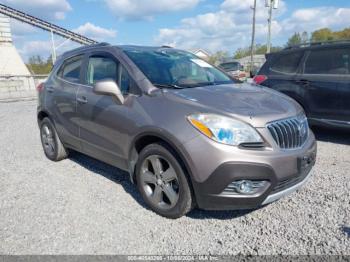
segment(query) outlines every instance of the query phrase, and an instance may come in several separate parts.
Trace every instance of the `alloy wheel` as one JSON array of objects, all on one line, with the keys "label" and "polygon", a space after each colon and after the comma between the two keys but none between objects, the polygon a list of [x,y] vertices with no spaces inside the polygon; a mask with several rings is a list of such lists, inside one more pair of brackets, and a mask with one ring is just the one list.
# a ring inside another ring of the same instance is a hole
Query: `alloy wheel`
[{"label": "alloy wheel", "polygon": [[177,204],[179,197],[179,184],[177,175],[175,170],[169,161],[158,155],[151,155],[146,158],[143,162],[141,168],[141,179],[142,187],[146,196],[150,202],[158,208],[165,210],[171,209]]},{"label": "alloy wheel", "polygon": [[50,155],[53,155],[55,152],[55,144],[53,132],[51,128],[48,125],[44,124],[42,126],[41,136],[45,152]]}]

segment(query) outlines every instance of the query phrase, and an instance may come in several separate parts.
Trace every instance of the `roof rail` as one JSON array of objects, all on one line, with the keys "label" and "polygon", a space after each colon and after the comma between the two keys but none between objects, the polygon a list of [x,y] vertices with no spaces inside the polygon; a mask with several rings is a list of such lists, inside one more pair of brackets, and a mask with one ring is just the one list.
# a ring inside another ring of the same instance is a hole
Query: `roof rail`
[{"label": "roof rail", "polygon": [[300,48],[304,48],[308,47],[317,46],[330,45],[335,44],[350,43],[350,39],[346,39],[342,40],[334,40],[328,41],[312,42],[308,42],[296,45],[289,46],[283,49],[283,50],[287,50]]},{"label": "roof rail", "polygon": [[79,51],[84,51],[95,48],[99,47],[110,46],[110,44],[106,42],[101,42],[101,43],[86,45],[88,46],[82,46],[65,52],[61,55],[59,56],[57,60],[60,60],[62,58],[66,58],[72,54],[73,53],[75,53]]}]

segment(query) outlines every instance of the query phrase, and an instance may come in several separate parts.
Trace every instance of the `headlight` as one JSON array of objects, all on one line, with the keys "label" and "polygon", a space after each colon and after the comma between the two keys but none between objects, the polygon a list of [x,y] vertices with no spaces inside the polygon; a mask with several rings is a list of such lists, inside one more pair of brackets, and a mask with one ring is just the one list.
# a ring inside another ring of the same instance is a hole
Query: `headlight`
[{"label": "headlight", "polygon": [[239,145],[243,143],[256,143],[263,142],[261,137],[254,128],[240,121],[230,118],[218,115],[212,114],[194,114],[187,117],[191,124],[203,134],[217,142],[230,145]]}]

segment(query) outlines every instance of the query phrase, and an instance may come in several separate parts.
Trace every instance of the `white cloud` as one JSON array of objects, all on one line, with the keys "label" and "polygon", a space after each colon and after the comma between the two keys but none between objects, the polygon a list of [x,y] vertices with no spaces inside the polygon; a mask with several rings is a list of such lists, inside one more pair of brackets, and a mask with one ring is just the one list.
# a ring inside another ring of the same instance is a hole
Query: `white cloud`
[{"label": "white cloud", "polygon": [[198,4],[200,0],[157,0],[159,1],[151,0],[105,0],[108,6],[114,14],[116,16],[123,19],[132,20],[152,19],[154,15],[165,14],[163,13],[178,11],[192,8]]},{"label": "white cloud", "polygon": [[296,11],[288,18],[280,22],[284,30],[286,33],[306,31],[313,31],[322,28],[328,27],[334,29],[342,29],[350,24],[350,8],[321,7],[317,7],[319,8],[300,9]]},{"label": "white cloud", "polygon": [[89,22],[88,22],[83,25],[79,26],[78,28],[73,30],[73,31],[83,35],[87,37],[91,38],[97,41],[106,41],[111,38],[115,38],[117,34],[117,32],[116,31],[112,29],[108,29],[97,26]]},{"label": "white cloud", "polygon": [[10,19],[11,31],[14,36],[20,37],[31,34],[39,32],[39,29],[36,28],[30,25],[19,21],[14,19]]},{"label": "white cloud", "polygon": [[[29,58],[34,55],[40,55],[43,59],[47,59],[52,53],[52,42],[49,40],[45,41],[28,41],[23,43],[22,46],[18,47],[17,49],[22,57],[24,61],[28,61]],[[69,41],[67,41],[67,42],[56,50],[57,56],[69,50],[79,47],[80,45],[76,43]],[[61,39],[60,40],[56,39],[55,42],[56,47],[65,40]]]},{"label": "white cloud", "polygon": [[2,3],[18,10],[29,13],[29,14],[43,19],[54,20],[61,20],[65,18],[66,13],[72,10],[71,6],[67,0],[29,0],[31,1],[25,0],[3,0]]},{"label": "white cloud", "polygon": [[[155,40],[160,44],[171,44],[181,48],[189,49],[193,48],[202,47],[210,51],[223,50],[233,50],[239,47],[248,45],[251,35],[252,10],[251,9],[252,1],[225,0],[221,5],[219,11],[203,14],[190,18],[183,19],[178,27],[174,28],[164,28],[159,30],[159,33]],[[257,30],[257,38],[261,40],[267,33],[267,11],[264,5],[264,1],[258,1],[257,12],[257,22],[256,26]],[[282,29],[280,25],[274,21],[273,24],[273,30],[274,34],[278,34]],[[280,16],[286,9],[283,0],[280,9],[275,14],[276,17]]]},{"label": "white cloud", "polygon": [[[189,49],[201,47],[212,52],[219,50],[233,51],[240,47],[249,46],[251,39],[252,6],[253,0],[246,1],[236,0],[225,0],[220,6],[220,10],[216,12],[207,13],[184,19],[180,23],[177,27],[160,29],[158,34],[155,38],[156,44],[166,44],[176,46],[180,48]],[[340,29],[350,24],[350,8],[323,7],[297,10],[287,17],[282,18],[282,15],[286,13],[287,7],[284,1],[281,1],[279,9],[275,10],[273,14],[272,30],[273,40],[283,44],[291,34],[295,32],[312,31],[325,27],[329,27],[335,29]],[[257,1],[257,8],[256,37],[256,43],[265,43],[267,36],[267,22],[268,10],[264,5],[264,1]]]},{"label": "white cloud", "polygon": [[[25,61],[30,57],[34,55],[39,55],[45,59],[52,54],[52,44],[51,39],[49,33],[47,36],[47,40],[30,41],[26,41],[25,36],[26,38],[25,32],[23,32],[23,35],[14,35],[14,42],[17,47],[19,52]],[[117,36],[117,32],[111,29],[106,29],[95,25],[88,22],[73,30],[73,31],[91,38],[97,41],[106,41]],[[71,41],[67,41],[67,40],[61,37],[55,36],[54,40],[56,48],[59,47],[56,51],[58,56],[59,55],[69,50],[79,47],[80,45]],[[25,31],[27,27],[23,27],[23,31]],[[17,30],[21,29],[18,26]],[[17,33],[21,33],[20,31]]]}]

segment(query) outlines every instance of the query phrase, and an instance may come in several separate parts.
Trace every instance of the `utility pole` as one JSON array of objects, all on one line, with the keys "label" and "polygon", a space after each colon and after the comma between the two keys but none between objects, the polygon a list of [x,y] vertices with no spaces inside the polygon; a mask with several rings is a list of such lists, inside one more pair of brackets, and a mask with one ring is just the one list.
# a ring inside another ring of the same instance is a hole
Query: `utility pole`
[{"label": "utility pole", "polygon": [[56,61],[56,49],[54,39],[54,34],[52,30],[51,29],[51,33],[52,49],[52,64],[54,65]]},{"label": "utility pole", "polygon": [[250,65],[250,72],[254,71],[253,70],[254,61],[255,43],[255,33],[256,15],[256,10],[257,0],[254,0],[254,4],[253,7],[251,7],[253,10],[253,14],[252,31],[251,47],[250,54],[251,52]]},{"label": "utility pole", "polygon": [[271,35],[272,17],[272,11],[273,9],[277,9],[279,4],[279,0],[266,0],[266,7],[270,8],[269,9],[268,18],[268,30],[267,47],[267,53],[270,53],[271,51]]}]

